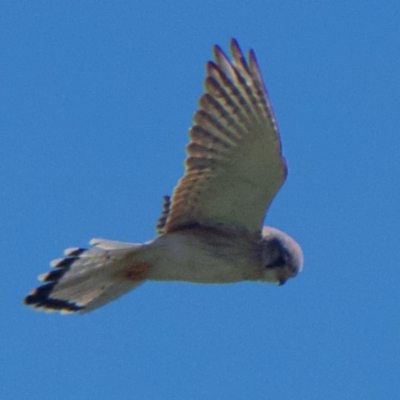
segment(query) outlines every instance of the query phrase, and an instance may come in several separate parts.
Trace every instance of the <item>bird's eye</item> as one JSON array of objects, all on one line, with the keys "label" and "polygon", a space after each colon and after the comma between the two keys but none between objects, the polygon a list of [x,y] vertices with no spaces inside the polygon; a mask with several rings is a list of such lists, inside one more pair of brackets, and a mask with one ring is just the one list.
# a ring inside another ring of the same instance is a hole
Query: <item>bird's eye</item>
[{"label": "bird's eye", "polygon": [[282,256],[281,256],[275,260],[274,261],[271,265],[267,266],[270,268],[278,268],[283,267],[286,263],[285,258]]}]

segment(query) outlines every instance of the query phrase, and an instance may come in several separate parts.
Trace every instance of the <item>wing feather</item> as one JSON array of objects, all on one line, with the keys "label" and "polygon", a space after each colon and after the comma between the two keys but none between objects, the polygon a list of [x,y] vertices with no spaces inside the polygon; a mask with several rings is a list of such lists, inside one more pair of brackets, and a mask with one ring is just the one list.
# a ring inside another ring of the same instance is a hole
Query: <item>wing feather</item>
[{"label": "wing feather", "polygon": [[255,56],[251,49],[247,61],[235,39],[231,43],[232,63],[217,45],[214,49],[215,62],[209,61],[206,66],[205,93],[200,97],[198,110],[193,117],[194,124],[189,131],[190,142],[187,147],[187,157],[185,163],[185,172],[174,191],[170,204],[164,209],[160,233],[168,233],[191,225],[214,226],[221,225],[255,232],[260,230],[266,211],[286,177],[286,164],[281,152],[281,144],[276,122]]}]

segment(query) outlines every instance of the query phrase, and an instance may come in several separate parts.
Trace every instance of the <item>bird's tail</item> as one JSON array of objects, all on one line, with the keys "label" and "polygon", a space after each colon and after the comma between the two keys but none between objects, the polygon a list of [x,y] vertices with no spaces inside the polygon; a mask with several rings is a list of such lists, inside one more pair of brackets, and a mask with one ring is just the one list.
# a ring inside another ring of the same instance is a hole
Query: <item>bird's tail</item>
[{"label": "bird's tail", "polygon": [[35,289],[24,299],[24,303],[39,310],[50,311],[58,311],[62,313],[70,313],[74,312],[85,313],[100,307],[116,299],[145,281],[150,264],[143,262],[138,262],[139,257],[137,257],[142,245],[125,243],[100,239],[93,239],[90,243],[92,247],[90,249],[72,248],[65,250],[65,257],[51,262],[53,270],[38,277],[45,284]]}]

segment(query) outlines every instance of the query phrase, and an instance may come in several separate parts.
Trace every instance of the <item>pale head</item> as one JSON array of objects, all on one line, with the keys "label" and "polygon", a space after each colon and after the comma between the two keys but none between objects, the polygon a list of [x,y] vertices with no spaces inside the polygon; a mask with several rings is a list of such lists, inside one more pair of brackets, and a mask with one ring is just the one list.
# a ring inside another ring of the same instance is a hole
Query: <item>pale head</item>
[{"label": "pale head", "polygon": [[275,282],[281,285],[291,278],[295,277],[302,269],[303,265],[303,253],[298,243],[288,235],[277,229],[265,226],[262,230],[262,257],[263,277],[262,279],[268,282]]}]

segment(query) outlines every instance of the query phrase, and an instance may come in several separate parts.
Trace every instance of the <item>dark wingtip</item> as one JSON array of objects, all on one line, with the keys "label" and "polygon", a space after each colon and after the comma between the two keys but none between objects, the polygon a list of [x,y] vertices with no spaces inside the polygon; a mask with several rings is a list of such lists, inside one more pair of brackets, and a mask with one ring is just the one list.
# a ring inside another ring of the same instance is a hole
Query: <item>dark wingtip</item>
[{"label": "dark wingtip", "polygon": [[68,270],[70,269],[74,262],[80,258],[79,256],[86,251],[86,249],[80,248],[71,248],[66,250],[67,257],[51,261],[51,266],[55,269],[44,274],[38,278],[42,281],[47,283],[35,289],[27,296],[23,300],[24,304],[39,310],[50,311],[57,311],[63,313],[70,313],[79,311],[85,308],[85,307],[71,301],[59,299],[51,297],[54,288]]},{"label": "dark wingtip", "polygon": [[230,43],[231,49],[238,49],[240,52],[240,46],[237,39],[235,38],[231,38]]},{"label": "dark wingtip", "polygon": [[62,258],[51,261],[50,265],[54,268],[62,268],[66,270],[68,270],[70,267],[79,257],[66,257]]},{"label": "dark wingtip", "polygon": [[76,247],[74,248],[69,248],[65,250],[65,255],[68,256],[72,256],[76,257],[81,255],[83,253],[87,251],[87,249],[86,248],[82,248]]},{"label": "dark wingtip", "polygon": [[222,49],[219,45],[215,44],[213,47],[214,55],[215,57],[219,57],[218,56],[221,52],[222,54],[224,53]]},{"label": "dark wingtip", "polygon": [[42,309],[48,311],[56,311],[68,313],[72,312],[76,312],[85,308],[83,307],[71,302],[65,300],[55,299],[50,297],[52,291],[55,283],[49,283],[33,290],[29,295],[24,298],[24,304],[31,306],[38,309]]},{"label": "dark wingtip", "polygon": [[40,276],[39,279],[40,280],[43,282],[56,282],[65,274],[65,270],[61,268],[57,268]]}]

